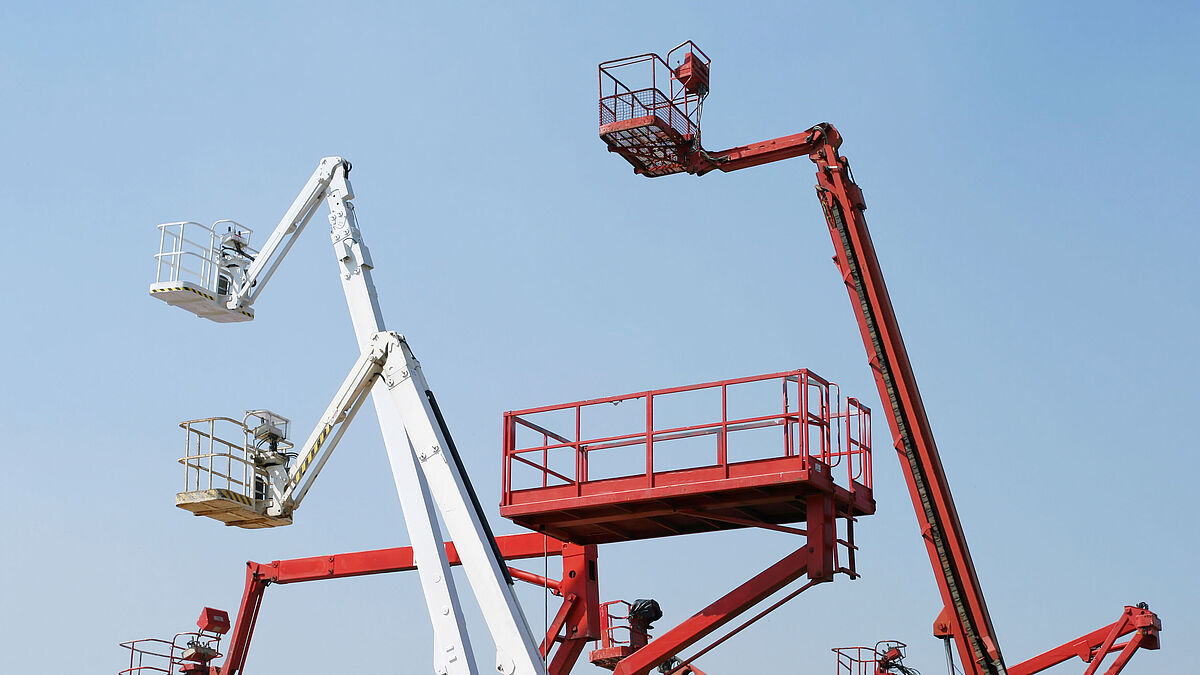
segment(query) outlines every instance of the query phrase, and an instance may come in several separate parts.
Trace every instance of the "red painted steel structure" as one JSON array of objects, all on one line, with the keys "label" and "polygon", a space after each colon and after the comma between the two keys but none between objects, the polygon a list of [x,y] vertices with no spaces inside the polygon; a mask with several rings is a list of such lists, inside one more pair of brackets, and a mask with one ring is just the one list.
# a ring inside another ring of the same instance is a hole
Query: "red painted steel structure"
[{"label": "red painted steel structure", "polygon": [[[687,152],[684,139],[698,139],[702,102],[708,91],[709,58],[689,40],[669,52],[666,59],[650,53],[602,63],[600,67],[600,119],[602,134],[607,133],[610,144],[622,146],[639,155],[640,173],[650,176],[674,174]],[[621,80],[636,76],[645,85],[639,88],[629,88]],[[654,120],[655,124],[629,124],[628,120]],[[681,78],[677,72],[686,68],[686,74]],[[673,68],[668,61],[678,62]]]},{"label": "red painted steel structure", "polygon": [[[541,645],[542,656],[549,656],[547,670],[550,675],[564,675],[569,672],[589,642],[600,638],[597,553],[595,545],[580,545],[558,541],[539,534],[521,534],[499,537],[495,539],[505,560],[540,558],[546,555],[561,556],[563,564],[562,579],[547,579],[537,574],[509,567],[513,577],[545,588],[563,599]],[[242,673],[265,590],[269,584],[286,584],[415,570],[412,547],[393,548],[277,561],[269,563],[247,562],[245,590],[234,625],[228,649],[228,657],[216,675],[237,675]],[[454,545],[448,542],[446,548],[450,565],[461,564]]]},{"label": "red painted steel structure", "polygon": [[[837,537],[831,499],[815,496],[810,498],[810,516],[807,530],[793,530],[808,537],[803,546],[724,595],[657,639],[650,640],[648,628],[633,629],[627,642],[614,638],[615,621],[629,617],[609,614],[599,600],[596,544],[577,545],[534,533],[498,537],[496,541],[505,561],[560,555],[564,561],[561,580],[548,579],[534,573],[510,567],[512,577],[543,587],[563,599],[541,645],[549,675],[567,675],[590,641],[600,643],[590,656],[591,662],[614,669],[620,675],[645,675],[665,664],[671,675],[706,675],[692,662],[814,585],[831,580],[836,572],[855,578],[852,540]],[[248,562],[243,596],[233,624],[225,664],[210,667],[201,675],[242,675],[266,588],[272,584],[287,584],[415,570],[412,547],[395,548],[273,561],[269,563]],[[683,650],[715,632],[779,590],[807,574],[809,580],[686,659],[677,658]],[[142,675],[142,671],[175,674],[171,668],[133,667],[120,672],[130,675]],[[450,565],[460,564],[455,547],[449,542],[445,543]],[[840,546],[852,552],[845,560],[839,560],[836,549]],[[164,641],[134,641],[139,644]]]},{"label": "red painted steel structure", "polygon": [[881,641],[873,647],[864,646],[833,648],[837,658],[837,675],[892,675],[898,672],[902,675],[911,671],[902,667],[906,644],[896,641]]},{"label": "red painted steel structure", "polygon": [[220,646],[221,639],[230,629],[229,616],[225,611],[204,607],[196,624],[199,630],[177,634],[170,640],[152,638],[135,640],[121,643],[130,653],[129,667],[119,671],[119,675],[149,675],[153,673],[163,673],[169,675],[217,675],[218,667],[209,664],[214,660],[221,657]]},{"label": "red painted steel structure", "polygon": [[[600,607],[601,635],[598,646],[589,653],[589,661],[595,665],[611,670],[622,660],[648,644],[650,637],[648,624],[631,620],[631,604],[623,600],[605,602]],[[625,634],[624,640],[619,636]]]},{"label": "red painted steel structure", "polygon": [[[832,501],[830,508],[849,517],[873,514],[875,507],[871,489],[870,410],[853,397],[843,400],[836,385],[807,370],[795,370],[505,412],[501,515],[527,528],[578,543],[604,543],[748,527],[763,527],[803,534],[802,530],[777,526],[806,520],[808,497],[816,495]],[[691,409],[701,395],[712,406],[708,412],[689,412],[686,423],[663,421],[661,412],[681,399]],[[611,452],[624,449],[641,452],[641,456],[623,456],[617,475],[600,475],[592,466]],[[607,427],[599,426],[604,414],[619,404],[636,415],[634,421]],[[685,440],[708,443],[701,451],[692,445],[663,458]],[[773,410],[759,399],[768,389],[777,393]],[[515,474],[524,467],[531,479],[522,484]],[[753,414],[743,403],[755,394]],[[519,443],[519,432],[533,439],[531,443]],[[765,432],[774,438],[768,441],[750,432]]]},{"label": "red painted steel structure", "polygon": [[[875,512],[871,486],[870,410],[851,397],[843,400],[836,385],[807,370],[796,370],[506,412],[501,514],[524,526],[579,543],[604,543],[755,526],[805,536],[805,544],[653,640],[646,627],[630,624],[628,641],[614,641],[614,617],[607,604],[601,613],[601,643],[589,660],[620,675],[645,675],[655,668],[678,673],[699,672],[691,662],[812,586],[830,580],[839,572],[855,579],[853,519]],[[678,655],[805,575],[806,583],[685,660]],[[708,448],[687,447],[685,466],[663,461],[664,446],[687,440],[708,442]],[[604,453],[625,448],[632,451],[615,475],[596,475]],[[619,405],[634,419],[606,426],[595,419]],[[661,420],[660,411],[688,409],[687,422]],[[710,403],[709,416],[695,421],[697,396]],[[755,431],[768,433],[765,438],[738,436]],[[845,538],[838,536],[838,519],[845,521]],[[527,481],[522,485],[515,474],[524,467]],[[753,391],[751,407],[740,398]],[[783,525],[803,521],[804,528]]]},{"label": "red painted steel structure", "polygon": [[[540,533],[497,538],[499,552],[506,561],[561,554],[563,577],[558,580],[510,567],[511,577],[547,588],[564,599],[541,645],[549,675],[566,675],[591,640],[601,641],[588,659],[624,675],[645,675],[657,667],[671,673],[703,675],[693,661],[807,589],[840,573],[856,579],[853,525],[855,517],[873,513],[870,410],[853,398],[842,398],[836,384],[802,369],[518,411],[505,415],[504,516],[560,537],[554,540]],[[596,543],[755,526],[806,538],[804,544],[778,562],[744,582],[657,639],[649,639],[649,621],[629,623],[630,639],[624,644],[614,643],[614,617],[599,602],[596,562]],[[245,589],[223,665],[203,675],[242,675],[266,586],[385,573],[415,569],[411,547],[247,564]],[[594,408],[609,408],[629,402],[637,421],[631,433],[582,433]],[[681,653],[804,575],[808,581],[685,660]],[[591,454],[631,447],[638,453],[633,472],[605,478],[591,474]],[[692,452],[686,467],[662,466],[662,447],[690,440],[710,441],[712,454]],[[680,406],[677,397],[705,395],[718,405],[698,423],[664,423],[664,410],[694,415],[694,399]],[[570,439],[532,420],[566,412],[571,417]],[[523,463],[538,475],[531,488],[515,489],[512,466]],[[551,453],[569,452],[572,476],[551,469]],[[541,441],[531,446],[517,444],[518,427]],[[451,565],[460,562],[452,542],[445,545]],[[758,430],[768,438],[752,437],[741,436]],[[844,536],[839,535],[838,520],[845,522]],[[803,529],[784,524],[805,521]]]},{"label": "red painted steel structure", "polygon": [[[1111,624],[1009,668],[1009,675],[1032,675],[1076,657],[1089,664],[1083,675],[1092,675],[1097,672],[1108,654],[1119,653],[1105,674],[1112,675],[1119,673],[1137,649],[1158,649],[1161,624],[1157,616],[1143,604],[1137,606],[1126,606],[1120,618]],[[1132,634],[1131,638],[1123,643],[1117,643],[1116,639]]]},{"label": "red painted steel structure", "polygon": [[[833,126],[824,122],[802,133],[716,152],[705,151],[700,144],[699,103],[694,114],[675,105],[677,88],[684,89],[682,82],[671,81],[670,96],[620,84],[616,73],[628,71],[629,59],[600,64],[600,135],[610,149],[630,162],[636,173],[652,177],[684,172],[700,175],[716,169],[727,172],[806,155],[817,165],[817,191],[837,254],[834,259],[850,297],[901,462],[945,608],[935,623],[935,635],[953,638],[967,675],[1004,675],[1006,669],[893,308],[863,214],[866,206],[862,191],[854,181],[848,160],[838,152],[843,138]],[[1110,672],[1117,672],[1137,647],[1157,648],[1158,619],[1142,616],[1137,639]],[[708,59],[688,41],[671,52],[694,51],[704,60],[707,93]],[[683,126],[675,123],[680,115],[696,124]],[[1133,629],[1124,618],[1113,626]],[[1023,663],[1012,670],[1018,673],[1037,672],[1022,669]],[[605,88],[606,78],[621,85]],[[1089,675],[1100,665],[1098,659],[1088,669]],[[1056,654],[1067,646],[1048,652]]]}]

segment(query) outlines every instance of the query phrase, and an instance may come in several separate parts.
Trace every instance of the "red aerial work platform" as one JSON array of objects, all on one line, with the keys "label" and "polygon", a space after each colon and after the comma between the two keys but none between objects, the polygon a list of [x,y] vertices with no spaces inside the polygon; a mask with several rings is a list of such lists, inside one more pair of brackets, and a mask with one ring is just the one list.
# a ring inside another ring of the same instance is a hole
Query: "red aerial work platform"
[{"label": "red aerial work platform", "polygon": [[130,658],[128,667],[119,671],[119,675],[149,675],[153,673],[165,673],[169,675],[218,675],[219,667],[210,664],[214,660],[221,657],[220,646],[221,638],[231,629],[229,615],[221,610],[205,607],[196,623],[198,630],[176,634],[171,640],[150,638],[124,642],[119,645],[129,650]]},{"label": "red aerial work platform", "polygon": [[[1006,667],[923,404],[863,213],[867,206],[846,159],[840,152],[842,137],[835,127],[823,122],[802,133],[717,151],[706,151],[701,144],[700,119],[710,80],[708,57],[689,40],[668,52],[666,60],[650,53],[600,64],[600,136],[610,150],[630,163],[637,174],[654,177],[686,172],[700,176],[714,170],[729,172],[805,155],[817,166],[817,192],[836,251],[834,261],[848,291],[891,432],[945,607],[933,623],[935,636],[954,641],[966,675],[1027,675],[1077,656],[1089,664],[1084,675],[1095,675],[1108,654],[1120,652],[1105,675],[1118,674],[1137,649],[1157,649],[1161,621],[1146,606],[1126,607],[1119,621],[1012,667]],[[883,669],[881,660],[851,658],[839,651],[839,666]],[[1121,644],[1115,640],[1132,632],[1133,637]]]},{"label": "red aerial work platform", "polygon": [[841,399],[836,385],[805,369],[775,373],[506,412],[501,515],[525,527],[582,545],[750,527],[802,532],[782,525],[810,520],[818,513],[823,521],[874,513],[875,506],[871,491],[870,410],[853,398]]}]

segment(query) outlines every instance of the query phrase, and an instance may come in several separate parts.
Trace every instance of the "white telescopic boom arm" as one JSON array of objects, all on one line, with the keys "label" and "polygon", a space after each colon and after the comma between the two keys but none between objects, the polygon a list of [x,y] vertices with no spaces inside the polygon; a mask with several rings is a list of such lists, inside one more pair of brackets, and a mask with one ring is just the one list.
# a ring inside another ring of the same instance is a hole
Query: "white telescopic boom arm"
[{"label": "white telescopic boom arm", "polygon": [[434,668],[436,675],[477,675],[478,671],[436,514],[440,511],[497,648],[495,671],[503,675],[545,675],[546,667],[517,599],[508,572],[420,366],[401,335],[386,331],[371,273],[374,266],[360,233],[351,201],[354,196],[348,177],[350,163],[339,157],[325,157],[248,268],[242,285],[233,289],[227,307],[235,309],[251,306],[324,199],[329,207],[330,234],[361,355],[305,444],[291,474],[280,464],[269,467],[274,511],[287,512],[298,506],[369,392],[377,413],[434,632]]},{"label": "white telescopic boom arm", "polygon": [[[227,306],[230,310],[251,306],[276,270],[325,197],[330,183],[336,173],[344,174],[349,171],[349,163],[339,157],[325,157],[321,162],[248,268],[243,283],[232,290]],[[341,172],[336,171],[340,166]]]},{"label": "white telescopic boom arm", "polygon": [[[445,570],[446,561],[434,508],[440,511],[497,648],[495,671],[503,675],[546,675],[545,665],[516,596],[505,565],[444,424],[420,366],[402,337],[399,349],[391,349],[381,377],[375,379],[372,395],[414,549],[436,635],[442,622],[458,613],[457,595],[448,576],[422,566],[421,554],[438,561]],[[331,237],[340,268],[342,283],[358,342],[365,348],[374,335],[386,329],[372,278],[373,264],[359,229],[352,202],[353,192],[344,170],[335,170],[326,198],[330,211]],[[476,673],[474,660],[452,657],[435,645],[435,669]],[[448,589],[454,604],[449,606],[433,600],[428,591],[443,584],[452,586]],[[462,648],[470,650],[469,639],[460,622],[458,633]],[[439,538],[436,544],[421,537],[430,535],[430,529]]]},{"label": "white telescopic boom arm", "polygon": [[298,460],[285,472],[282,467],[270,467],[273,502],[268,515],[288,515],[297,509],[346,430],[368,397],[375,380],[381,373],[389,352],[399,347],[400,337],[394,333],[382,332],[374,336],[369,347],[356,361],[351,370],[312,432],[301,448]]}]

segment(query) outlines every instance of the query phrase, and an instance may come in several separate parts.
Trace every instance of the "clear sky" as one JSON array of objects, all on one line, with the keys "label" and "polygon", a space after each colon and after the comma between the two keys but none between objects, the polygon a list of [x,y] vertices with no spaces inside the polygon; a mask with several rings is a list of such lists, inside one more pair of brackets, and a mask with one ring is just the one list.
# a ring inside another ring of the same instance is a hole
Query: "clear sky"
[{"label": "clear sky", "polygon": [[[148,298],[159,222],[233,218],[263,232],[273,226],[322,155],[351,158],[358,212],[389,326],[406,334],[424,366],[498,533],[519,530],[498,517],[501,412],[513,408],[809,366],[880,409],[804,159],[728,175],[639,179],[596,138],[596,63],[694,40],[714,58],[705,143],[715,149],[797,132],[823,120],[838,125],[869,206],[868,217],[1002,647],[1011,664],[1114,620],[1124,605],[1146,600],[1164,619],[1163,650],[1139,654],[1126,673],[1187,672],[1200,626],[1195,509],[1198,306],[1196,168],[1200,14],[1192,3],[477,3],[5,3],[0,8],[6,271],[0,435],[0,644],[9,673],[115,672],[124,663],[118,641],[185,631],[204,605],[236,609],[245,563],[407,544],[373,413],[359,418],[289,529],[244,532],[192,517],[171,505],[181,485],[179,420],[267,407],[292,417],[302,435],[320,414],[356,352],[320,215],[259,302],[253,324],[215,325]],[[861,579],[819,586],[698,662],[707,672],[833,673],[831,647],[894,638],[910,643],[909,663],[928,675],[945,671],[940,644],[929,631],[940,603],[882,415],[877,418],[876,514],[859,526]],[[430,632],[414,574],[269,588],[247,672],[428,672]],[[795,538],[762,530],[603,546],[599,559],[604,598],[657,597],[669,627],[790,550]],[[524,592],[531,624],[543,625],[541,593]]]}]

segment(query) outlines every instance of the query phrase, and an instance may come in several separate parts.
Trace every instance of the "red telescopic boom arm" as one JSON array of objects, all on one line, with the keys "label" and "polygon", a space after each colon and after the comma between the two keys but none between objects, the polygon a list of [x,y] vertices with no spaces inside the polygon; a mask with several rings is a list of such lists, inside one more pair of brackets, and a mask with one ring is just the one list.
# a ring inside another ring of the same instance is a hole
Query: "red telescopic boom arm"
[{"label": "red telescopic boom arm", "polygon": [[[863,214],[866,205],[860,188],[855,184],[847,159],[839,154],[842,137],[832,125],[820,124],[803,133],[710,153],[695,145],[679,154],[683,170],[699,175],[715,169],[727,172],[806,155],[817,165],[818,193],[837,254],[834,259],[847,287],[889,423],[944,606],[933,626],[937,637],[953,638],[968,675],[1029,675],[1077,656],[1089,664],[1085,675],[1096,673],[1107,653],[1120,652],[1106,674],[1118,674],[1137,648],[1158,649],[1159,618],[1144,605],[1128,607],[1117,622],[1006,670],[980,585],[878,261]],[[1116,638],[1132,632],[1134,636],[1126,643],[1115,644]]]},{"label": "red telescopic boom arm", "polygon": [[935,623],[935,635],[954,638],[961,660],[970,675],[1004,675],[1006,671],[995,634],[892,305],[863,214],[866,205],[859,187],[854,183],[847,160],[838,153],[842,138],[833,125],[821,124],[799,134],[711,153],[698,149],[686,157],[687,171],[698,174],[717,169],[728,172],[807,154],[817,166],[818,192],[837,254],[834,259],[846,284],[892,433],[945,608]]}]

